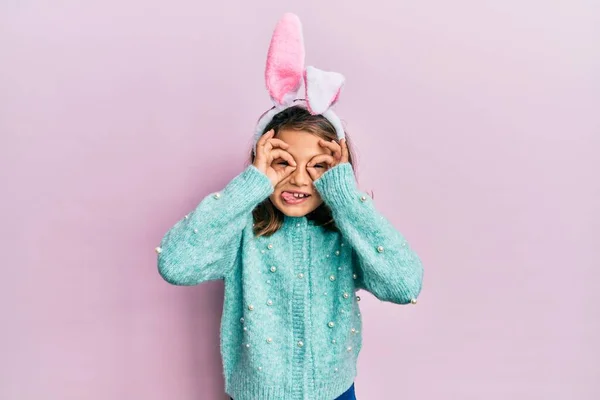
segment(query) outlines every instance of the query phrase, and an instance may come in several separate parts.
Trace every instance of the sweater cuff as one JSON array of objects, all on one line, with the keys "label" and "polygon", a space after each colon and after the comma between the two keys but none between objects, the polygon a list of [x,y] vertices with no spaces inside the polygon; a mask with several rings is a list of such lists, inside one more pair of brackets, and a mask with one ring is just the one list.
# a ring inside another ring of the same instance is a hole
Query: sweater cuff
[{"label": "sweater cuff", "polygon": [[223,195],[233,198],[237,206],[243,207],[249,203],[252,207],[266,199],[274,190],[273,186],[269,178],[252,164],[230,182],[223,190]]},{"label": "sweater cuff", "polygon": [[321,177],[314,181],[314,185],[327,205],[334,207],[346,204],[360,198],[360,194],[357,188],[354,172],[351,164],[347,162],[336,165],[324,173]]}]

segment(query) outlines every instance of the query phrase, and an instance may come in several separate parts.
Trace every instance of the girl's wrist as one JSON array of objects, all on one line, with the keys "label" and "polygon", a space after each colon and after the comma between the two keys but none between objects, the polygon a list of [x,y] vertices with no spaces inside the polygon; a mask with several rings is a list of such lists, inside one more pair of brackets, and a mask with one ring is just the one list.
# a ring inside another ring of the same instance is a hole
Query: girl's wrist
[{"label": "girl's wrist", "polygon": [[359,195],[356,183],[354,172],[352,166],[349,162],[342,162],[329,169],[318,179],[314,181],[314,185],[317,190],[326,203],[333,205],[342,203],[354,200]]}]

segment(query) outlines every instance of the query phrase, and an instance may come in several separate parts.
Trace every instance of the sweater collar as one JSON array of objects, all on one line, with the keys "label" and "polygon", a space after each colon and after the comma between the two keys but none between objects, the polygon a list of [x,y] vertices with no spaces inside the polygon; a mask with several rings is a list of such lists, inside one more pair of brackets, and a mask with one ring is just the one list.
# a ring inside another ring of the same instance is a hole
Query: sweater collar
[{"label": "sweater collar", "polygon": [[303,227],[307,225],[314,225],[314,221],[313,220],[309,220],[306,216],[299,216],[297,217],[284,215],[284,222],[283,220],[284,226],[294,227],[293,226],[299,227]]}]

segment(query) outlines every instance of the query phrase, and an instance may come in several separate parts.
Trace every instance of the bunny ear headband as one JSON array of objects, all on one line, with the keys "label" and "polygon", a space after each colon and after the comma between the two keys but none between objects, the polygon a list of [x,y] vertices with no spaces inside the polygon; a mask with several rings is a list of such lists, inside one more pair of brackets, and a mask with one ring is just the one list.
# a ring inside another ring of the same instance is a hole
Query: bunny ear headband
[{"label": "bunny ear headband", "polygon": [[[336,103],[345,80],[344,76],[338,73],[323,71],[311,66],[304,67],[305,52],[304,47],[301,22],[296,14],[286,13],[279,21],[274,31],[268,52],[265,74],[266,85],[274,106],[261,117],[256,127],[254,138],[254,154],[256,154],[256,145],[264,130],[276,114],[290,107],[302,104],[313,115],[322,115],[332,124],[336,131],[338,140],[345,137],[344,129],[340,120],[331,108]],[[305,98],[298,101],[297,96],[303,80],[305,89]]]}]

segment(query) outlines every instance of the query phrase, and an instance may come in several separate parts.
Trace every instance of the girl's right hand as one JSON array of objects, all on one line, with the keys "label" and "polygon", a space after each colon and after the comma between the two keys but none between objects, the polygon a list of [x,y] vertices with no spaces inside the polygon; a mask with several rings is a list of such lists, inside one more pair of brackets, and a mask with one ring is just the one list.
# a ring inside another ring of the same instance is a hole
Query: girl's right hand
[{"label": "girl's right hand", "polygon": [[[274,187],[282,180],[293,172],[297,165],[291,154],[285,150],[290,146],[282,140],[274,138],[274,130],[271,130],[260,137],[257,143],[255,159],[253,165],[268,177]],[[288,164],[285,166],[281,165],[274,169],[273,163],[277,158]]]}]

